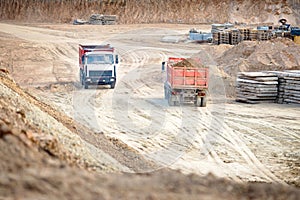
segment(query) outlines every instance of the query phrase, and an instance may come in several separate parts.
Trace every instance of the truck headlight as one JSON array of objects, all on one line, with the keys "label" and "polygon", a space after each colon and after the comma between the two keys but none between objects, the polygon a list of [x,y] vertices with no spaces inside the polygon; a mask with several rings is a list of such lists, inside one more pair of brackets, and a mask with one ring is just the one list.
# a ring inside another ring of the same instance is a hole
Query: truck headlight
[{"label": "truck headlight", "polygon": [[110,79],[110,81],[114,81],[114,79]]}]

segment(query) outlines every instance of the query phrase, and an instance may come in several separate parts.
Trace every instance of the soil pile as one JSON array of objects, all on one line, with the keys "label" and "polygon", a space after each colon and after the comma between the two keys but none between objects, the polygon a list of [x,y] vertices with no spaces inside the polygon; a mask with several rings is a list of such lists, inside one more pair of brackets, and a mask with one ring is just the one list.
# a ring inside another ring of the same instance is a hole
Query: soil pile
[{"label": "soil pile", "polygon": [[188,59],[185,59],[179,62],[172,65],[174,67],[179,67],[194,68],[198,68],[205,67],[205,66],[201,64],[200,59],[199,61],[195,59],[191,58],[186,58]]},{"label": "soil pile", "polygon": [[237,0],[232,1],[226,0],[219,1],[215,0],[206,1],[200,0],[193,1],[177,0],[165,0],[167,1],[155,0],[150,1],[142,0],[114,0],[92,1],[80,0],[68,1],[64,0],[60,1],[45,1],[23,0],[17,0],[13,1],[2,1],[0,8],[0,19],[17,20],[35,22],[70,22],[77,18],[88,19],[90,15],[95,13],[117,15],[119,23],[213,23],[218,22],[222,23],[226,22],[239,23],[258,23],[269,22],[278,23],[278,18],[286,18],[292,24],[299,23],[299,3],[295,1],[281,1]]},{"label": "soil pile", "polygon": [[218,64],[223,68],[225,72],[231,76],[236,77],[237,72],[258,71],[285,70],[300,69],[300,46],[294,43],[292,40],[284,38],[278,38],[268,41],[257,42],[249,41],[245,41],[234,47],[224,52],[222,56],[217,59]]},{"label": "soil pile", "polygon": [[[296,200],[300,193],[299,189],[279,185],[259,184],[255,184],[239,185],[226,180],[218,179],[211,175],[204,177],[193,175],[186,176],[178,172],[162,170],[155,173],[142,175],[128,174],[119,175],[117,174],[103,175],[97,174],[76,168],[72,168],[65,163],[52,157],[46,152],[42,151],[28,139],[28,134],[9,128],[1,121],[0,130],[0,154],[1,160],[0,167],[1,171],[0,178],[0,199],[155,199],[221,199],[226,200],[233,199],[285,199]],[[18,118],[17,116],[13,114],[12,116]]]}]

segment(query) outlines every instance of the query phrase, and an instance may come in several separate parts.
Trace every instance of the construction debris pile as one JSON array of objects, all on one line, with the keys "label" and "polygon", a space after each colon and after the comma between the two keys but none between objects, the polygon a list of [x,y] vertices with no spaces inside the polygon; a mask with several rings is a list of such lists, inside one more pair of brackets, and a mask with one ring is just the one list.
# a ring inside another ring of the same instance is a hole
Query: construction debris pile
[{"label": "construction debris pile", "polygon": [[291,70],[289,71],[277,71],[255,72],[242,72],[238,73],[236,85],[236,101],[248,103],[273,102],[281,103],[293,103],[300,104],[300,70]]},{"label": "construction debris pile", "polygon": [[79,19],[74,20],[73,24],[76,25],[90,24],[95,25],[112,25],[116,24],[117,18],[117,16],[115,15],[108,15],[96,14],[92,14],[89,20],[85,20]]}]

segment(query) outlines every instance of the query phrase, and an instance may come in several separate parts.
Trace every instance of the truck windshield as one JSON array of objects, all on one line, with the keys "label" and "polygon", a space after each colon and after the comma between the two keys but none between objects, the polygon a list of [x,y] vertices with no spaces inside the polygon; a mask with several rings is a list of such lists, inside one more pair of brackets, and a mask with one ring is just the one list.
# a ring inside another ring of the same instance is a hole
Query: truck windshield
[{"label": "truck windshield", "polygon": [[88,55],[87,58],[87,64],[113,64],[114,61],[113,56],[112,54],[99,54],[95,55]]}]

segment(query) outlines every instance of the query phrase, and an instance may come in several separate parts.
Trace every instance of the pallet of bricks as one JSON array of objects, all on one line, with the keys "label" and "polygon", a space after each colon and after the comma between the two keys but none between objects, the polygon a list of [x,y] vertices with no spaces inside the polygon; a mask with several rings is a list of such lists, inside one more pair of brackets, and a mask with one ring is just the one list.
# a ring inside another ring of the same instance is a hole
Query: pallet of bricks
[{"label": "pallet of bricks", "polygon": [[258,38],[258,30],[250,29],[249,36],[249,40],[254,41],[256,41]]},{"label": "pallet of bricks", "polygon": [[271,102],[276,102],[277,97],[278,85],[278,78],[276,74],[269,72],[239,72],[238,75],[236,83],[236,101],[248,103],[252,103]]},{"label": "pallet of bricks", "polygon": [[261,41],[270,40],[272,35],[271,32],[272,31],[258,30],[257,35],[257,40]]},{"label": "pallet of bricks", "polygon": [[218,32],[214,32],[213,35],[213,44],[230,44],[230,33],[227,31],[220,31]]},{"label": "pallet of bricks", "polygon": [[220,44],[229,44],[229,32],[225,31],[223,31],[219,32],[220,36],[219,37],[220,39],[219,40]]},{"label": "pallet of bricks", "polygon": [[248,28],[241,28],[243,29],[239,29],[241,36],[241,40],[250,40],[250,29]]},{"label": "pallet of bricks", "polygon": [[282,104],[283,103],[293,103],[300,104],[300,70],[290,70],[292,71],[274,72],[273,73],[277,74],[279,79],[278,82],[279,82],[278,89],[278,93],[277,102]]},{"label": "pallet of bricks", "polygon": [[230,38],[229,44],[230,43],[232,45],[236,45],[241,42],[241,35],[239,31],[240,30],[231,30],[229,34]]},{"label": "pallet of bricks", "polygon": [[219,39],[219,32],[214,32],[213,35],[213,44],[219,45],[220,44]]}]

